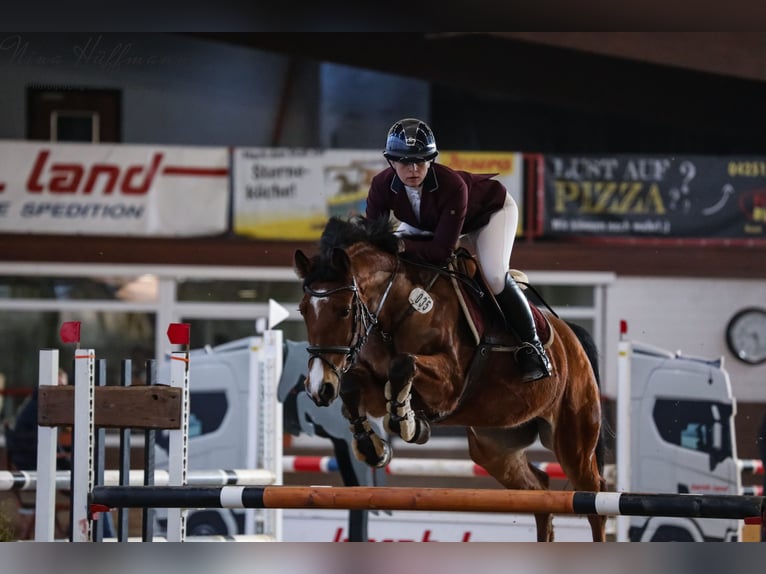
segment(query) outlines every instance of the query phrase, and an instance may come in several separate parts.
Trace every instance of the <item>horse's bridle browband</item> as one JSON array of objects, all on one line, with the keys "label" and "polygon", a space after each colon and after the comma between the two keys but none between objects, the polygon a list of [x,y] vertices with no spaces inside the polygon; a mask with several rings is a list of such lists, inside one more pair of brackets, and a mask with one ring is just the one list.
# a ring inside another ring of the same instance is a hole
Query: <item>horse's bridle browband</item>
[{"label": "horse's bridle browband", "polygon": [[[366,303],[361,299],[356,278],[352,276],[352,284],[339,287],[326,291],[319,291],[311,289],[308,285],[304,285],[303,291],[314,297],[323,298],[344,291],[352,291],[353,324],[351,338],[348,346],[319,346],[311,345],[306,347],[310,358],[318,358],[332,369],[340,381],[341,375],[348,371],[355,361],[372,330],[378,324],[378,317],[387,299],[398,271],[400,262],[397,257],[395,267],[393,271],[375,312],[370,311]],[[329,354],[344,354],[347,360],[342,372],[324,356]]]}]

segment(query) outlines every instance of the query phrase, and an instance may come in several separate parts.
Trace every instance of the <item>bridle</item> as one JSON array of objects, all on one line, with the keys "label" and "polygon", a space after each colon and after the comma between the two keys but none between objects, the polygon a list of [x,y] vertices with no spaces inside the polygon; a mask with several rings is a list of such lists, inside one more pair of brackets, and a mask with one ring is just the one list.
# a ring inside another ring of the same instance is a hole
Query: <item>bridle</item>
[{"label": "bridle", "polygon": [[[356,277],[352,275],[352,283],[325,291],[317,291],[304,284],[303,291],[313,297],[325,298],[337,293],[348,291],[352,291],[352,332],[348,346],[329,346],[311,345],[306,348],[310,359],[317,358],[332,369],[340,382],[342,375],[346,373],[356,361],[373,328],[377,327],[379,315],[386,301],[399,269],[400,260],[397,256],[395,267],[388,280],[386,287],[375,312],[371,311],[368,306],[361,298]],[[340,371],[325,355],[339,354],[344,355],[345,365]]]}]

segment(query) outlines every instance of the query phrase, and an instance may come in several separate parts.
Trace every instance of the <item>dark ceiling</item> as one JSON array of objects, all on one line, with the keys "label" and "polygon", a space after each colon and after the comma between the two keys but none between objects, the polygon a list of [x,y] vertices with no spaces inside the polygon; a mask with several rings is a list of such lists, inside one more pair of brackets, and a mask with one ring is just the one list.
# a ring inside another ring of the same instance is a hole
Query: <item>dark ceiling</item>
[{"label": "dark ceiling", "polygon": [[[752,48],[764,44],[759,35],[749,37],[750,45],[735,42],[737,38],[725,33],[698,34],[686,33],[673,41],[668,33],[629,34],[611,33],[432,33],[202,33],[193,35],[217,42],[233,43],[319,61],[326,61],[423,79],[443,89],[467,94],[477,109],[497,99],[533,107],[556,117],[581,115],[596,128],[600,122],[604,129],[614,129],[615,122],[626,121],[624,143],[612,135],[611,140],[618,149],[600,151],[647,151],[668,152],[662,146],[666,140],[676,153],[719,153],[766,152],[766,138],[761,137],[766,127],[766,83],[757,77],[760,66],[742,60],[748,52],[752,61],[764,54]],[[648,139],[638,133],[656,131],[658,136],[630,148],[629,131],[636,132],[636,140]],[[726,58],[735,56],[737,64],[727,75]],[[584,140],[582,152],[593,150]],[[576,151],[560,149],[538,149],[534,151]],[[697,58],[687,55],[697,49]]]}]

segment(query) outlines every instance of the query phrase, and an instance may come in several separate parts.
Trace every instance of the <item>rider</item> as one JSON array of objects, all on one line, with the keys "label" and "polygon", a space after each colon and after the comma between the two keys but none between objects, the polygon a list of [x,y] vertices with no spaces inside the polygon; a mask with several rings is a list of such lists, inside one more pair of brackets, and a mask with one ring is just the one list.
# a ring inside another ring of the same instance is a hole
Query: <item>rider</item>
[{"label": "rider", "polygon": [[550,375],[550,362],[539,338],[527,299],[507,270],[518,224],[518,207],[502,183],[492,178],[496,174],[475,174],[455,170],[434,162],[438,152],[433,132],[425,122],[414,118],[406,118],[395,122],[388,132],[384,155],[390,166],[373,177],[367,198],[366,217],[373,219],[388,216],[391,212],[400,222],[396,232],[400,237],[400,252],[442,266],[448,261],[461,236],[466,235],[473,243],[479,263],[505,317],[507,326],[516,333],[522,344],[516,356],[522,370],[522,381],[534,381]]}]

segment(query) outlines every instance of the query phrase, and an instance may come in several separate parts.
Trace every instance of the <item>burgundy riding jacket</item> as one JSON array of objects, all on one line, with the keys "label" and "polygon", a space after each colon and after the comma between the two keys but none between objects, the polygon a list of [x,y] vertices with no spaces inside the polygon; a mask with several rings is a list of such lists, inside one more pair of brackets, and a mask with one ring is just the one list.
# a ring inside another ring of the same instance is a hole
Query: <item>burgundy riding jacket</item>
[{"label": "burgundy riding jacket", "polygon": [[391,167],[377,174],[372,180],[367,199],[366,216],[372,219],[384,217],[391,213],[399,220],[419,229],[432,232],[434,236],[428,241],[409,240],[405,238],[405,254],[438,264],[444,263],[454,250],[461,235],[472,232],[483,227],[488,223],[490,216],[504,205],[506,194],[506,186],[493,178],[495,174],[474,174],[463,171],[457,171],[443,165],[433,163],[429,169],[423,184],[420,209],[420,221],[416,218],[403,183]]}]

